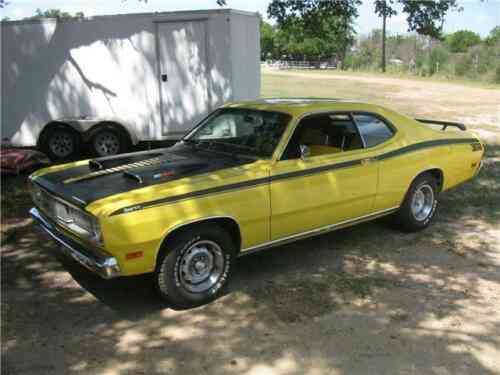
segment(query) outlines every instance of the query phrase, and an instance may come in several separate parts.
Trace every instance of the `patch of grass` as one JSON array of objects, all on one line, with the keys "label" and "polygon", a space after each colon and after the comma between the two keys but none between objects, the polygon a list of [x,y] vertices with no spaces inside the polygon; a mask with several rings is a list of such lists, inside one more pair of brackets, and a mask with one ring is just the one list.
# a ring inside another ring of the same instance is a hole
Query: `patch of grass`
[{"label": "patch of grass", "polygon": [[443,83],[476,88],[494,89],[499,90],[499,83],[455,77],[451,78],[447,76],[440,75],[426,76],[417,75],[403,72],[389,71],[382,73],[378,71],[365,70],[361,71],[357,70],[356,71],[350,70],[309,70],[291,69],[286,71],[292,71],[300,73],[305,73],[338,76],[352,76],[354,75],[362,77],[377,78],[391,78],[413,80],[434,83]]},{"label": "patch of grass", "polygon": [[385,288],[398,286],[400,285],[396,281],[385,278],[370,276],[365,276],[361,277],[352,275],[344,272],[332,273],[328,275],[327,280],[338,293],[351,293],[356,296],[363,298],[369,296],[372,292],[374,288]]}]

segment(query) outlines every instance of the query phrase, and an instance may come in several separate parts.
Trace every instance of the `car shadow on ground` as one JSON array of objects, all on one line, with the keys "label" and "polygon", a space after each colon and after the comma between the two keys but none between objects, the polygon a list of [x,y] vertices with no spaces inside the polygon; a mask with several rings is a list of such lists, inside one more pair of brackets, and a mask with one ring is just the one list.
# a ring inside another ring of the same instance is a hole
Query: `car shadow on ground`
[{"label": "car shadow on ground", "polygon": [[226,294],[209,305],[186,311],[173,311],[157,298],[147,276],[104,281],[65,259],[62,263],[53,256],[54,245],[25,222],[2,248],[2,316],[4,331],[2,352],[7,370],[13,373],[101,373],[106,371],[155,373],[181,371],[188,373],[241,373],[267,369],[279,373],[295,374],[332,372],[345,373],[472,373],[493,374],[498,367],[500,320],[498,316],[498,290],[500,286],[500,255],[498,229],[500,218],[500,150],[491,147],[485,168],[476,180],[442,196],[439,215],[426,231],[408,234],[397,232],[383,219],[240,258],[236,265],[234,277]]}]

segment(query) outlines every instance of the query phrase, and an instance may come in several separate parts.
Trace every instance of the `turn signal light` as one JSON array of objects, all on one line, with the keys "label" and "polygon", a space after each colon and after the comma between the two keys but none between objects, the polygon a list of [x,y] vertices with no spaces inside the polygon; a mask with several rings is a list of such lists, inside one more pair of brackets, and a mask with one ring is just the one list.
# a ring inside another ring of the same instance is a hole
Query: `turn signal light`
[{"label": "turn signal light", "polygon": [[143,251],[139,251],[135,252],[127,253],[125,258],[127,259],[125,260],[130,260],[139,258],[143,256]]}]

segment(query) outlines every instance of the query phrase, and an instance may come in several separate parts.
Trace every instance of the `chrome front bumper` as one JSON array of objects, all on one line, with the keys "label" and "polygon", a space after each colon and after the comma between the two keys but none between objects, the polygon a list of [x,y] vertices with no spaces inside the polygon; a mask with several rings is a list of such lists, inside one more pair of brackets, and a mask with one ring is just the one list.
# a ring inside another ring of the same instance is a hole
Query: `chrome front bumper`
[{"label": "chrome front bumper", "polygon": [[62,253],[70,257],[91,271],[105,279],[109,279],[120,276],[121,272],[116,258],[108,255],[97,249],[89,249],[69,237],[43,216],[37,208],[33,207],[30,211],[31,216],[43,230],[49,234],[55,241],[59,243]]}]

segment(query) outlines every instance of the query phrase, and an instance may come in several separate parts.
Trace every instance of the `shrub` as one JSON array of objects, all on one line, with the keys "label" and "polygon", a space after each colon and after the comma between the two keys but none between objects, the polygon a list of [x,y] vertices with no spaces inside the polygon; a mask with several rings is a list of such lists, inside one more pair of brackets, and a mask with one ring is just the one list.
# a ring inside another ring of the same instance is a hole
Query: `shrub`
[{"label": "shrub", "polygon": [[448,60],[448,53],[446,49],[441,47],[437,47],[437,48],[432,49],[429,59],[429,74],[432,75],[438,72],[444,68],[446,63]]},{"label": "shrub", "polygon": [[500,65],[496,67],[495,73],[494,82],[498,84],[500,84]]},{"label": "shrub", "polygon": [[466,55],[459,59],[455,66],[455,74],[462,77],[467,75],[471,73],[473,70],[473,61],[472,56],[468,55]]}]

